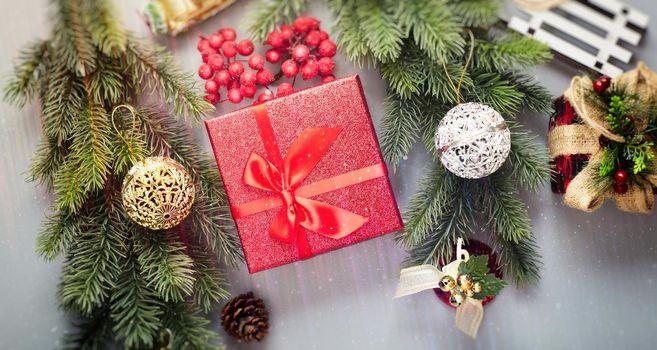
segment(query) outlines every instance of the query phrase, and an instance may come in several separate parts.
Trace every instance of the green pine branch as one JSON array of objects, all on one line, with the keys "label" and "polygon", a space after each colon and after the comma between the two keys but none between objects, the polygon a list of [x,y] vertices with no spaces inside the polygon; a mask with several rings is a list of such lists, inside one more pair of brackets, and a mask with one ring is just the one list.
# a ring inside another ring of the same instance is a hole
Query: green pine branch
[{"label": "green pine branch", "polygon": [[21,108],[39,92],[39,82],[43,77],[44,73],[41,68],[43,59],[48,54],[51,49],[47,42],[39,40],[28,46],[25,50],[20,53],[18,61],[15,66],[14,73],[4,88],[4,93],[5,101],[12,103]]},{"label": "green pine branch", "polygon": [[69,70],[75,73],[77,76],[82,77],[94,71],[96,67],[97,52],[88,29],[83,21],[84,16],[82,11],[84,6],[85,0],[56,0],[56,8],[54,30],[54,46],[58,48],[53,55],[62,56]]},{"label": "green pine branch", "polygon": [[502,2],[498,0],[449,0],[450,16],[459,19],[462,25],[468,27],[485,27],[493,25],[499,21],[499,13],[502,8]]},{"label": "green pine branch", "polygon": [[504,173],[499,173],[492,176],[489,180],[485,197],[484,198],[484,206],[487,210],[486,217],[489,219],[487,225],[491,228],[491,232],[502,239],[509,242],[517,243],[524,239],[531,237],[531,226],[528,212],[525,204],[519,197],[519,193],[514,185]]},{"label": "green pine branch", "polygon": [[[214,336],[214,332],[203,328],[208,322],[199,313],[198,306],[210,311],[216,302],[226,297],[225,282],[217,260],[234,263],[242,260],[238,238],[230,229],[225,197],[217,168],[212,159],[195,143],[184,126],[169,115],[150,108],[140,110],[133,116],[128,106],[156,92],[175,116],[199,120],[212,108],[203,98],[191,76],[180,69],[162,49],[146,49],[123,30],[113,16],[109,0],[55,0],[52,39],[32,45],[23,53],[5,88],[5,100],[21,106],[34,99],[41,103],[43,118],[43,138],[37,149],[30,170],[30,179],[46,184],[54,193],[54,210],[46,219],[37,238],[37,253],[49,261],[64,254],[64,265],[58,296],[60,306],[80,319],[65,338],[65,348],[102,349],[112,342],[119,342],[129,349],[159,346],[160,336],[168,328],[180,348],[207,348],[206,341]],[[121,185],[126,172],[137,161],[151,155],[169,155],[180,162],[193,176],[197,190],[197,199],[191,215],[177,228],[168,232],[146,232],[133,224],[123,210],[121,202]],[[179,314],[171,316],[170,312],[174,306]],[[181,321],[171,325],[166,319]]]},{"label": "green pine branch", "polygon": [[153,93],[157,91],[165,102],[172,107],[174,117],[180,117],[186,120],[190,119],[197,122],[201,122],[203,115],[215,109],[198,93],[200,89],[192,74],[185,72],[178,66],[174,64],[173,56],[163,48],[159,47],[152,49],[144,48],[143,44],[133,38],[129,38],[125,53],[125,57],[132,81],[132,86],[138,86],[143,83],[147,88],[145,92]]},{"label": "green pine branch", "polygon": [[215,344],[218,338],[216,333],[210,331],[206,328],[210,321],[201,316],[201,310],[194,306],[184,303],[170,304],[166,312],[163,320],[165,328],[170,330],[174,335],[171,340],[172,341],[171,348],[183,350],[218,350],[223,348]]},{"label": "green pine branch", "polygon": [[138,256],[137,259],[144,278],[148,286],[154,289],[164,302],[180,302],[192,294],[195,280],[194,273],[194,261],[187,255],[185,246],[178,238],[175,231],[151,231],[139,237],[141,238],[135,243],[135,249]]},{"label": "green pine branch", "polygon": [[519,124],[515,123],[509,123],[509,127],[511,132],[511,150],[505,166],[509,174],[509,178],[514,179],[517,184],[523,189],[531,191],[538,191],[541,186],[546,183],[550,176],[549,162],[545,146],[541,145],[537,142],[536,136],[532,134]]},{"label": "green pine branch", "polygon": [[130,249],[128,257],[121,268],[122,272],[117,281],[116,291],[111,297],[111,312],[110,316],[114,324],[112,329],[119,337],[123,338],[123,345],[127,348],[152,348],[162,326],[162,318],[164,313],[163,305],[154,289],[149,285],[144,277],[140,265],[135,257],[136,253]]},{"label": "green pine branch", "polygon": [[286,23],[290,23],[305,10],[307,4],[307,0],[272,0],[263,4],[259,4],[258,8],[254,11],[250,17],[250,24],[249,31],[253,39],[259,41],[264,41],[269,33],[276,29],[277,24]]},{"label": "green pine branch", "polygon": [[451,57],[461,55],[464,50],[465,42],[461,35],[462,28],[459,22],[459,17],[453,16],[452,12],[443,0],[431,0],[422,2],[412,1],[399,1],[395,16],[396,20],[405,31],[407,37],[411,36],[417,46],[425,52],[429,59],[434,60],[447,61]]}]

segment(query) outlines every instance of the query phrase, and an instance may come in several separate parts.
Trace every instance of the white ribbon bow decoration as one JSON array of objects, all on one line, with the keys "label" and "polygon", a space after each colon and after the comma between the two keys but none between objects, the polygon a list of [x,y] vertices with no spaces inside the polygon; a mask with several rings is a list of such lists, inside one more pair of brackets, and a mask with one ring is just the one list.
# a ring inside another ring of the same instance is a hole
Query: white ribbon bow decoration
[{"label": "white ribbon bow decoration", "polygon": [[[458,275],[459,265],[469,259],[469,254],[466,250],[462,248],[463,241],[460,237],[457,242],[457,250],[456,259],[442,268],[442,271],[431,265],[423,265],[402,269],[400,273],[400,279],[395,296],[397,298],[417,293],[429,289],[439,288],[439,283],[444,276],[451,276],[456,282]],[[475,338],[483,318],[483,308],[482,301],[471,297],[467,297],[462,305],[456,308],[456,327],[461,331],[470,337]]]}]

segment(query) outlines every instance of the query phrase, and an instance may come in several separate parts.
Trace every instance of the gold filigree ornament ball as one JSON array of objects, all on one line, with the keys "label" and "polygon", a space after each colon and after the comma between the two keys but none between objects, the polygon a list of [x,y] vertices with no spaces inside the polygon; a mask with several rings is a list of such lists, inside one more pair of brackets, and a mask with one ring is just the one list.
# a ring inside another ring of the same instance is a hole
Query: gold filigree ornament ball
[{"label": "gold filigree ornament ball", "polygon": [[458,105],[450,110],[441,121],[436,131],[435,142],[441,162],[449,171],[462,178],[475,179],[486,177],[498,170],[507,159],[511,148],[511,133],[502,116],[495,109],[480,103],[464,103]]},{"label": "gold filigree ornament ball", "polygon": [[149,157],[137,163],[130,169],[123,182],[122,191],[123,206],[128,216],[138,224],[152,230],[162,230],[172,228],[184,220],[190,212],[195,198],[195,188],[193,180],[184,167],[176,161],[167,157]]}]

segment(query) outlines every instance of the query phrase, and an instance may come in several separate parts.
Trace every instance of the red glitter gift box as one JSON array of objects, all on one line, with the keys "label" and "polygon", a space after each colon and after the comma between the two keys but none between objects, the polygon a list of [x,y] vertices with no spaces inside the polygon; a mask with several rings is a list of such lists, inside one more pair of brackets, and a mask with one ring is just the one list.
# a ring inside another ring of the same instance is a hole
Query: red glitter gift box
[{"label": "red glitter gift box", "polygon": [[206,125],[225,187],[231,209],[241,240],[248,267],[251,273],[279,266],[350,245],[401,229],[403,225],[389,182],[359,78],[352,76],[305,90],[255,106],[246,108],[206,121]]}]

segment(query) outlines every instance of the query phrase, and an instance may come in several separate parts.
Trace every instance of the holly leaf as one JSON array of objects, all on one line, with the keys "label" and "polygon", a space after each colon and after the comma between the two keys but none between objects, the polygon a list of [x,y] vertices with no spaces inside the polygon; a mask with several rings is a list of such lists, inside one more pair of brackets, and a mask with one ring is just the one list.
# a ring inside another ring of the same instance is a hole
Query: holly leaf
[{"label": "holly leaf", "polygon": [[493,274],[487,274],[480,279],[479,280],[475,279],[474,281],[480,283],[482,288],[481,292],[474,295],[474,298],[481,300],[489,296],[493,296],[498,294],[507,284],[507,282],[503,280],[498,278]]},{"label": "holly leaf", "polygon": [[474,256],[470,257],[467,261],[463,262],[459,265],[459,274],[468,274],[474,280],[480,279],[484,277],[489,271],[488,264],[488,256],[484,255],[480,256]]}]

